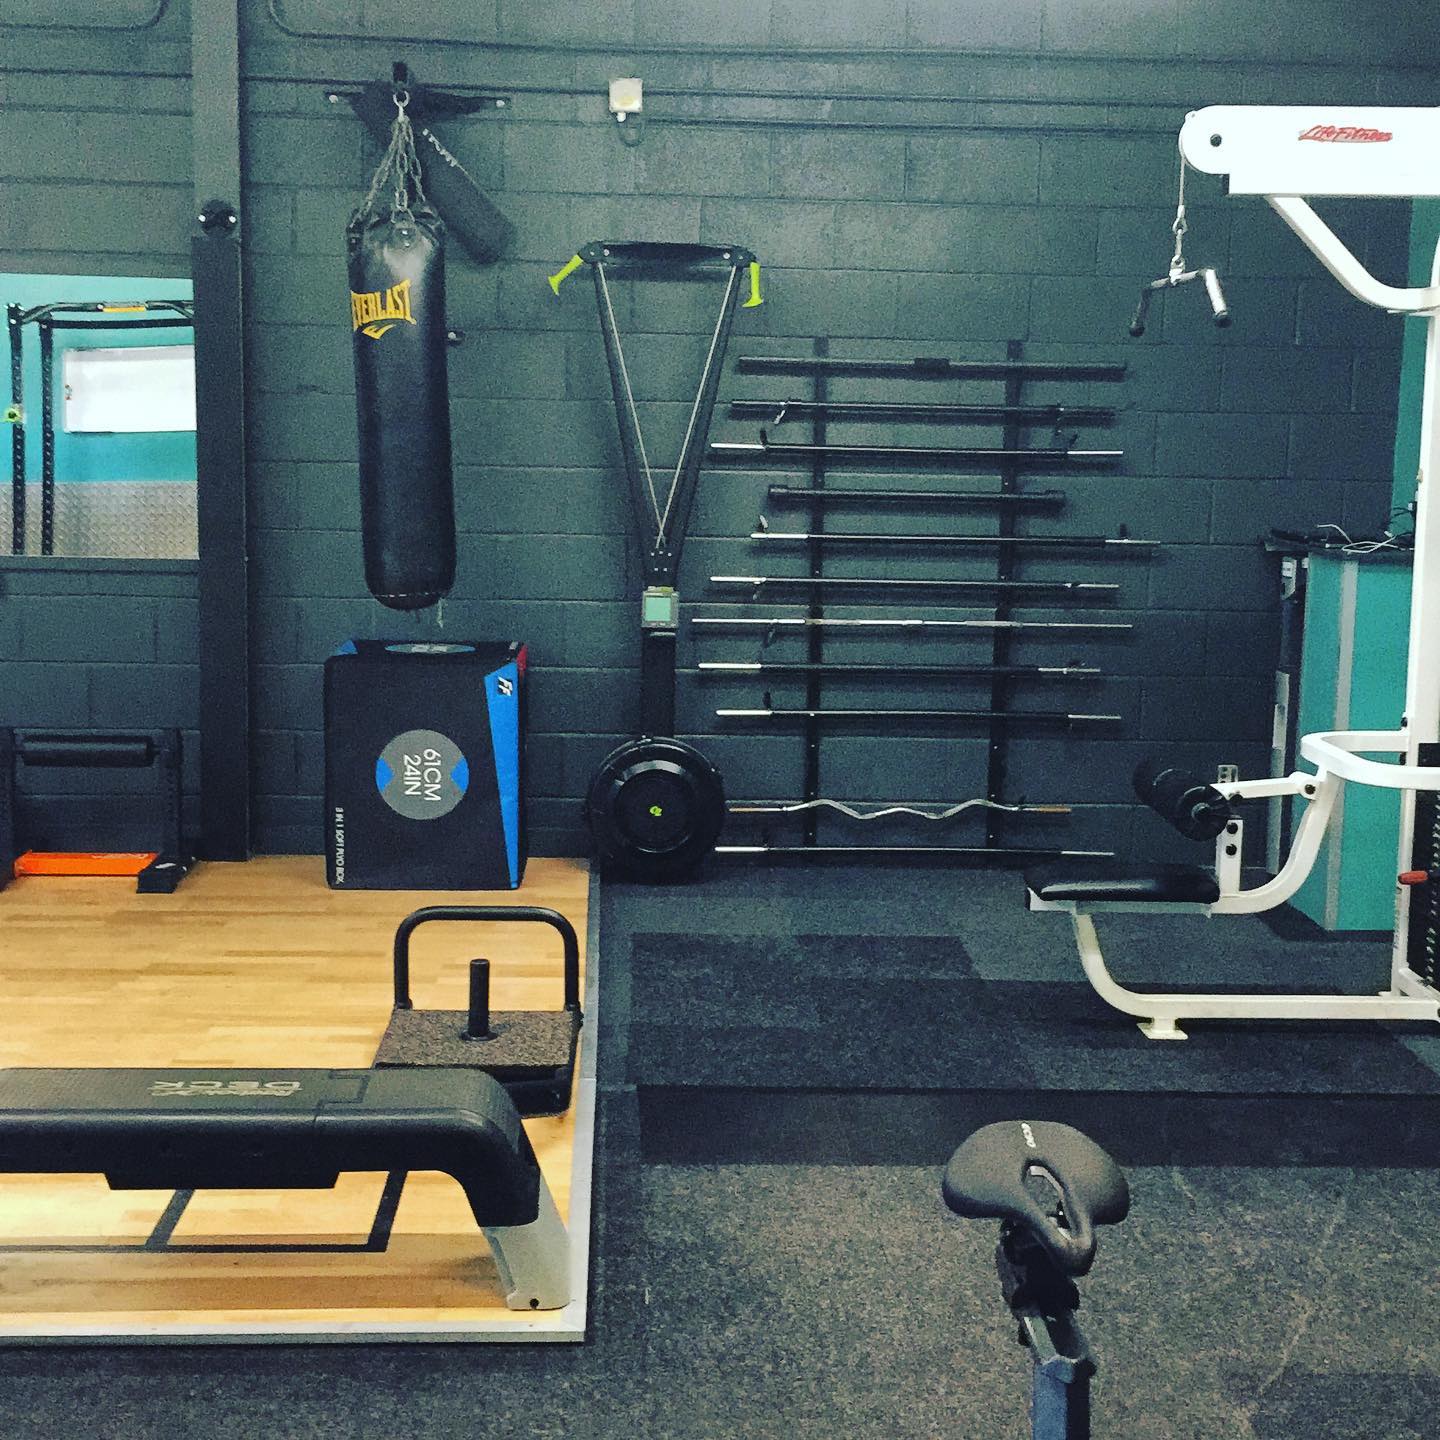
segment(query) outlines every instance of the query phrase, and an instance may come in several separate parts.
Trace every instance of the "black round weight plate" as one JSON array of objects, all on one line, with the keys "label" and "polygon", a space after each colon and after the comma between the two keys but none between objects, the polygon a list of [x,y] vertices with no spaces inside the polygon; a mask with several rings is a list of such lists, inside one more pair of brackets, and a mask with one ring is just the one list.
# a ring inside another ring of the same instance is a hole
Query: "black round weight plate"
[{"label": "black round weight plate", "polygon": [[723,784],[719,771],[695,748],[674,738],[644,738],[624,743],[604,759],[587,792],[585,814],[601,865],[638,879],[672,880],[692,872],[713,848],[726,817]]}]

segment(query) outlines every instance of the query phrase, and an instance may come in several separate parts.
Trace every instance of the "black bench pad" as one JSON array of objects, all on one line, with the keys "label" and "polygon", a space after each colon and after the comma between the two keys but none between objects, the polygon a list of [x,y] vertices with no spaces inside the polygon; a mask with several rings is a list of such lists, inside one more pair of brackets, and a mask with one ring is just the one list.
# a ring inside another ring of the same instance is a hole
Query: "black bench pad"
[{"label": "black bench pad", "polygon": [[1102,858],[1056,862],[1024,873],[1025,884],[1039,899],[1054,902],[1071,901],[1083,903],[1124,902],[1209,904],[1219,899],[1219,887],[1213,871],[1203,867],[1174,864],[1144,866]]},{"label": "black bench pad", "polygon": [[502,1086],[486,1073],[471,1069],[300,1070],[257,1067],[245,1070],[0,1069],[0,1173],[100,1173],[115,1189],[330,1188],[343,1171],[437,1170],[453,1176],[463,1188],[481,1227],[527,1226],[539,1215],[540,1170],[516,1110]]}]

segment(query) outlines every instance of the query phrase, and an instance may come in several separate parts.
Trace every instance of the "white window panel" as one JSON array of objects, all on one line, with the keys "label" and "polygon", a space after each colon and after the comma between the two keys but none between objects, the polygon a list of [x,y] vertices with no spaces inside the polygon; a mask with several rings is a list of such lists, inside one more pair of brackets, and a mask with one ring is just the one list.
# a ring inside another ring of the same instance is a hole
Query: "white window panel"
[{"label": "white window panel", "polygon": [[68,432],[133,432],[194,431],[196,423],[193,345],[167,345],[104,349],[70,349],[63,352],[64,405],[63,429]]}]

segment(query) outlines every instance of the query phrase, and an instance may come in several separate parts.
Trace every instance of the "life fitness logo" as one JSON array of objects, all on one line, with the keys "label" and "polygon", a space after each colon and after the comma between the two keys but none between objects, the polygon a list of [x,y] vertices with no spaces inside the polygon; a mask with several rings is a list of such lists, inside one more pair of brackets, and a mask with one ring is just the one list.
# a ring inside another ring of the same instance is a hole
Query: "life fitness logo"
[{"label": "life fitness logo", "polygon": [[383,800],[397,814],[411,820],[432,820],[448,814],[458,805],[468,789],[468,762],[457,744],[448,737],[434,730],[416,729],[399,734],[385,746],[376,762],[376,785]]},{"label": "life fitness logo", "polygon": [[1382,143],[1392,140],[1393,132],[1362,127],[1315,124],[1298,136],[1301,141],[1312,141],[1336,143]]}]

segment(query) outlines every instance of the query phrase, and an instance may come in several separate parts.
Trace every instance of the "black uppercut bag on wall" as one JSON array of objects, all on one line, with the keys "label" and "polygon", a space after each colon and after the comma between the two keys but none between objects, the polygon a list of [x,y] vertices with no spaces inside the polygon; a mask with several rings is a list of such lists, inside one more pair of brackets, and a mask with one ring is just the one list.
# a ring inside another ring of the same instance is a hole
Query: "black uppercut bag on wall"
[{"label": "black uppercut bag on wall", "polygon": [[346,228],[355,366],[364,564],[368,589],[379,602],[396,610],[414,610],[434,604],[448,593],[454,581],[456,551],[447,366],[447,324],[445,316],[444,226],[425,200],[411,126],[399,95],[391,138],[367,195]]}]

